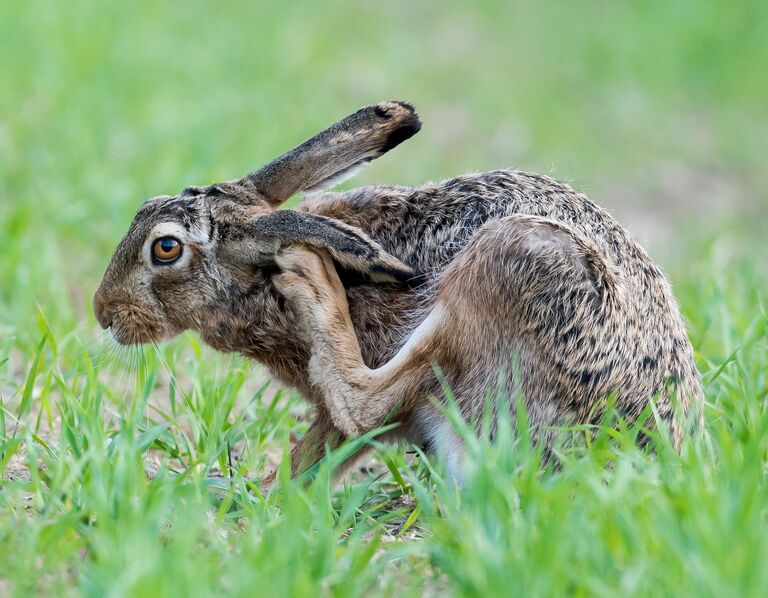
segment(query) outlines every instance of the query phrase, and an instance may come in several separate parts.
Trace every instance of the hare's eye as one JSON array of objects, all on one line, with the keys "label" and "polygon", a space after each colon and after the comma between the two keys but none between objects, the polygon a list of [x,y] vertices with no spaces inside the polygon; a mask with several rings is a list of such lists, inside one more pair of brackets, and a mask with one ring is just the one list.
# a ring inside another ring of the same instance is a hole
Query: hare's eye
[{"label": "hare's eye", "polygon": [[156,240],[153,244],[152,252],[154,259],[161,263],[166,264],[176,261],[180,257],[182,250],[182,245],[177,239],[170,237],[164,237]]}]

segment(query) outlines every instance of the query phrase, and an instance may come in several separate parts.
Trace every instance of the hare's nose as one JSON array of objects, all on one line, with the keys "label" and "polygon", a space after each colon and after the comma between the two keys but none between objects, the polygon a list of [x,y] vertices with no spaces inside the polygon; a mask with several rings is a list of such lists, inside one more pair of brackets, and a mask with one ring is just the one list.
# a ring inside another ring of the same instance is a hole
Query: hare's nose
[{"label": "hare's nose", "polygon": [[113,313],[108,304],[100,298],[99,292],[94,297],[93,307],[95,316],[101,327],[106,330],[112,325],[113,317]]}]

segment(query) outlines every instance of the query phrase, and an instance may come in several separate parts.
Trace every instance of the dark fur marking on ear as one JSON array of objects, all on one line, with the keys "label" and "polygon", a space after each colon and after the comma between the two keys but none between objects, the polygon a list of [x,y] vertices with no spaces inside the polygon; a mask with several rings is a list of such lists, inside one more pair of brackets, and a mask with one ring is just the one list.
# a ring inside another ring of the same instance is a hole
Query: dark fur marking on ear
[{"label": "dark fur marking on ear", "polygon": [[414,113],[411,117],[389,135],[386,140],[384,145],[380,150],[382,154],[387,152],[413,136],[420,131],[422,124],[418,116]]},{"label": "dark fur marking on ear", "polygon": [[266,242],[273,244],[275,250],[295,244],[302,244],[329,251],[336,262],[351,270],[355,270],[378,282],[385,282],[381,278],[391,281],[405,281],[415,276],[410,267],[389,254],[372,239],[366,236],[362,231],[335,219],[291,210],[279,210],[268,215],[256,218],[251,223],[250,234]]},{"label": "dark fur marking on ear", "polygon": [[369,284],[371,284],[370,278],[358,271],[349,269],[340,264],[334,260],[335,267],[340,280],[345,288],[349,288]]},{"label": "dark fur marking on ear", "polygon": [[395,290],[413,289],[419,285],[412,284],[411,279],[401,278],[397,278],[388,273],[392,278],[392,280],[372,280],[369,274],[348,268],[334,260],[335,267],[343,286],[349,288],[360,286],[372,286],[388,288]]}]

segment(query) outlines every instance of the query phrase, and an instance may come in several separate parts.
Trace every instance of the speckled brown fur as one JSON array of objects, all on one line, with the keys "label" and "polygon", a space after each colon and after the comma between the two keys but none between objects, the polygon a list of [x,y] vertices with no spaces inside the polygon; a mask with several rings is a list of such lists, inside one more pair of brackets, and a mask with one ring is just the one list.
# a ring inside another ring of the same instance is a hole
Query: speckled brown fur
[{"label": "speckled brown fur", "polygon": [[[682,433],[669,388],[676,388],[682,415],[701,400],[701,389],[690,343],[669,283],[647,254],[609,214],[568,186],[544,176],[512,171],[473,174],[416,188],[381,186],[308,196],[290,216],[276,218],[274,210],[287,197],[377,157],[418,130],[418,119],[408,104],[388,103],[362,110],[241,181],[187,189],[181,196],[156,198],[143,205],[116,252],[93,302],[98,319],[121,343],[148,342],[192,328],[218,350],[240,352],[266,365],[276,378],[293,387],[318,408],[318,418],[292,459],[297,470],[321,454],[323,446],[382,425],[388,417],[401,422],[400,435],[456,460],[460,446],[428,399],[443,394],[433,366],[440,367],[466,417],[473,422],[490,391],[524,398],[534,430],[556,424],[589,421],[599,415],[601,401],[615,392],[618,410],[632,418],[656,395],[660,414],[671,423],[678,439]],[[146,256],[152,240],[171,231],[184,245],[179,264],[159,265]]]}]

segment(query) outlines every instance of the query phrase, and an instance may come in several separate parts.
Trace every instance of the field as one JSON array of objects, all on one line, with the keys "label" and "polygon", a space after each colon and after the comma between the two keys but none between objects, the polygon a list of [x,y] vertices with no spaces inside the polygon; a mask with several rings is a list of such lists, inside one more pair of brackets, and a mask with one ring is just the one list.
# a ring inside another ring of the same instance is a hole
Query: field
[{"label": "field", "polygon": [[[763,596],[768,585],[768,226],[768,75],[768,19],[759,0],[616,3],[405,2],[339,2],[184,3],[9,0],[0,5],[0,537],[0,595],[188,596],[205,595],[320,595]],[[98,328],[89,303],[114,248],[144,198],[242,175],[361,105],[392,98],[413,102],[424,120],[423,132],[347,184],[411,184],[504,166],[536,171],[566,180],[618,216],[668,273],[687,322],[706,389],[705,425],[674,452],[666,429],[655,430],[648,448],[635,445],[636,426],[610,420],[545,465],[526,437],[502,432],[495,443],[467,435],[467,488],[447,484],[439,465],[405,447],[380,446],[373,461],[333,488],[329,471],[355,444],[327,457],[308,484],[283,477],[276,491],[264,497],[258,481],[306,430],[310,414],[300,398],[270,382],[264,371],[240,357],[216,354],[189,333],[157,348],[117,349]]]}]

